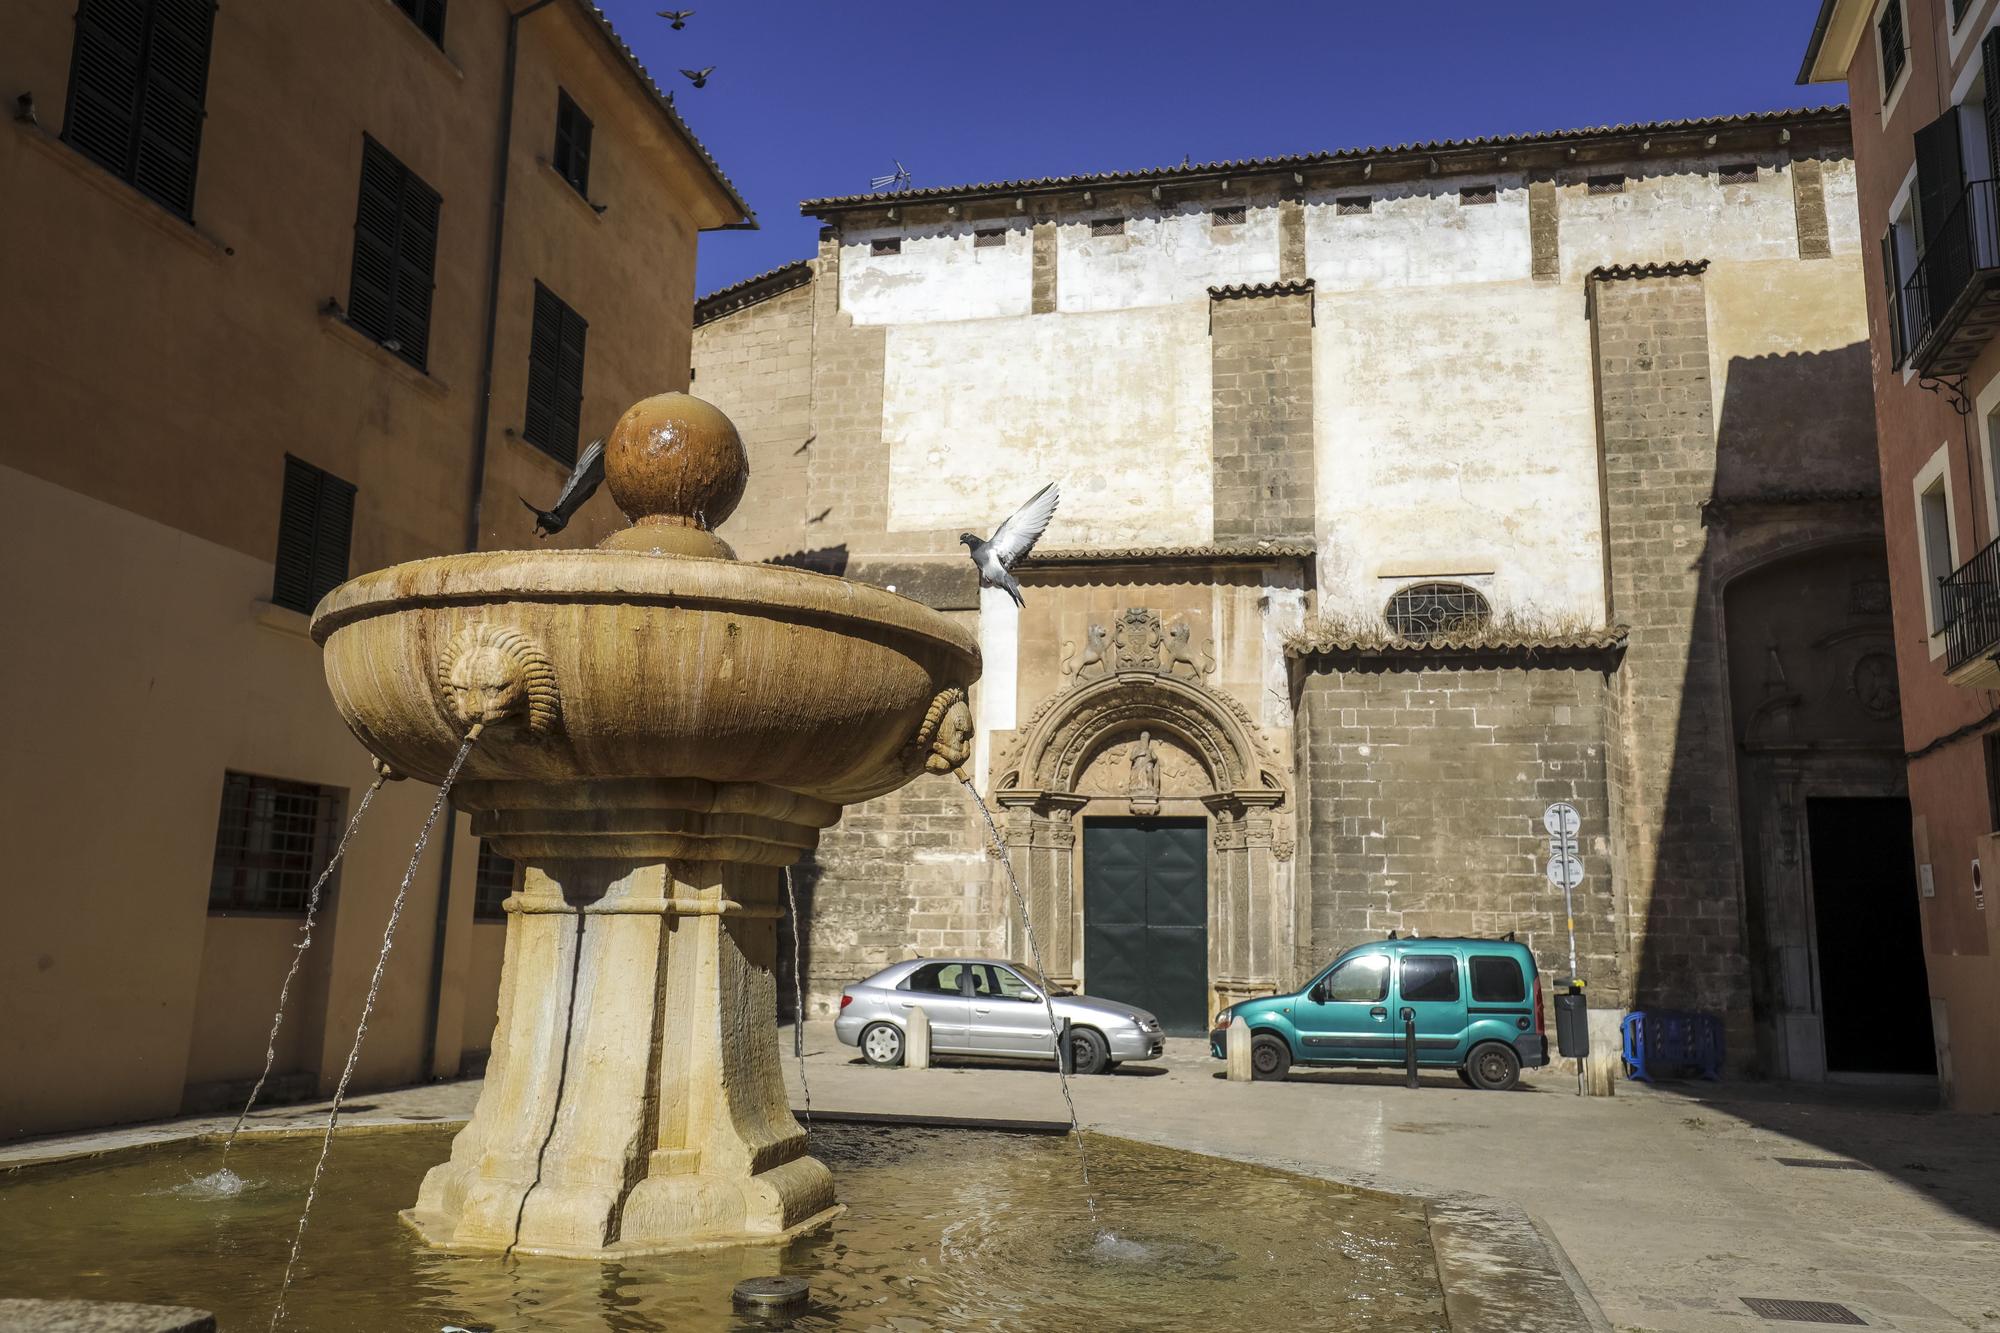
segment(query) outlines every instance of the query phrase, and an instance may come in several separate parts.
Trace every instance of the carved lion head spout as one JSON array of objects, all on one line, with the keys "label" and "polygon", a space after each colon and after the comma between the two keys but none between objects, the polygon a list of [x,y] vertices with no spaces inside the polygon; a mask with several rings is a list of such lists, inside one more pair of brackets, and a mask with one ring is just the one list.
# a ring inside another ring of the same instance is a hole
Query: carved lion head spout
[{"label": "carved lion head spout", "polygon": [[933,699],[916,739],[917,746],[925,752],[924,767],[930,773],[945,774],[957,770],[972,758],[974,725],[963,687],[952,686],[940,691]]},{"label": "carved lion head spout", "polygon": [[554,725],[559,705],[554,670],[541,646],[517,631],[482,623],[461,628],[439,660],[438,673],[443,704],[448,715],[463,728],[490,727],[511,718],[523,718],[530,733],[544,733]]}]

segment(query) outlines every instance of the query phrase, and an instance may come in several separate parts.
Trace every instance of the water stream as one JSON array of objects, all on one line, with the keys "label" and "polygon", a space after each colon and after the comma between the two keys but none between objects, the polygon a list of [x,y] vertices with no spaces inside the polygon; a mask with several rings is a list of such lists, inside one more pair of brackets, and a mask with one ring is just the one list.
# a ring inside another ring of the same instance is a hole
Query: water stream
[{"label": "water stream", "polygon": [[1082,1179],[1084,1199],[1093,1230],[1100,1234],[1094,1189],[1090,1178],[1088,1151],[1069,1085],[1067,1053],[1062,1050],[1061,1026],[1056,1017],[1050,995],[1051,986],[1033,929],[1026,901],[1003,840],[989,810],[970,777],[962,775],[961,780],[980,813],[988,831],[991,843],[1002,865],[1020,916],[1056,1050],[1056,1068],[1062,1093],[1068,1112]]},{"label": "water stream", "polygon": [[[410,887],[432,831],[456,779],[482,728],[476,724],[467,734],[443,780],[417,840],[391,906],[382,942],[351,1047],[336,1087],[321,1147],[308,1185],[269,1327],[274,1331],[284,1319],[286,1301],[319,1184],[322,1177],[348,1085],[356,1067],[370,1017],[380,989],[399,919]],[[440,892],[448,892],[448,886],[440,885]]]},{"label": "water stream", "polygon": [[242,1188],[242,1180],[228,1168],[229,1154],[275,1063],[275,1047],[286,1013],[289,990],[312,943],[317,912],[323,888],[343,860],[346,849],[379,790],[388,778],[388,772],[378,764],[376,777],[364,793],[326,865],[309,890],[304,921],[291,963],[281,985],[273,1020],[267,1040],[266,1058],[262,1070],[223,1144],[221,1165],[214,1173],[194,1183],[215,1194],[232,1193]]},{"label": "water stream", "polygon": [[794,1042],[804,1107],[804,1127],[809,1143],[811,1134],[811,1106],[804,1045],[803,979],[801,969],[801,940],[804,927],[799,915],[795,893],[792,867],[788,866],[783,869],[783,875],[792,928],[792,959],[795,999],[793,1019],[794,1027]]}]

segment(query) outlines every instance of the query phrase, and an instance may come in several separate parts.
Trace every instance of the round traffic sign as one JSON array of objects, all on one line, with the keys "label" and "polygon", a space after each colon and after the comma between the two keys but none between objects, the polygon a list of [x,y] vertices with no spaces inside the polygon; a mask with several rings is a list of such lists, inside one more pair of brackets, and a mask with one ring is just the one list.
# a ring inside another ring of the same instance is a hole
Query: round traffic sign
[{"label": "round traffic sign", "polygon": [[1543,822],[1548,833],[1553,836],[1575,835],[1580,830],[1580,819],[1574,808],[1566,803],[1555,803],[1546,808]]},{"label": "round traffic sign", "polygon": [[1547,868],[1547,877],[1551,884],[1559,888],[1574,890],[1580,885],[1584,877],[1584,870],[1581,860],[1572,856],[1563,856],[1550,858]]}]

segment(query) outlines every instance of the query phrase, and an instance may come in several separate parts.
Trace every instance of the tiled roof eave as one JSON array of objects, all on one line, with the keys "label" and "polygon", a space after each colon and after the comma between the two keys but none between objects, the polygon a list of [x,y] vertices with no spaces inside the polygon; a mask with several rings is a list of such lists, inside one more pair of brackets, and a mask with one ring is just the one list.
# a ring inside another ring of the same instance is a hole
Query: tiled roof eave
[{"label": "tiled roof eave", "polygon": [[827,217],[850,210],[990,197],[1038,195],[1104,187],[1199,182],[1227,177],[1237,178],[1332,165],[1549,146],[1558,146],[1759,128],[1846,130],[1849,109],[1842,103],[1831,106],[1711,117],[1610,125],[1534,133],[1432,141],[1143,169],[1009,180],[810,199],[800,202],[802,215]]},{"label": "tiled roof eave", "polygon": [[1033,552],[1021,562],[1024,567],[1094,564],[1271,562],[1312,559],[1317,549],[1309,542],[1274,542],[1238,545],[1199,545],[1115,548],[1055,548]]},{"label": "tiled roof eave", "polygon": [[1367,637],[1329,633],[1309,627],[1285,638],[1285,656],[1295,659],[1319,656],[1346,656],[1366,658],[1499,655],[1523,657],[1592,656],[1622,652],[1629,639],[1629,627],[1617,626],[1572,634],[1533,635],[1529,634],[1459,635],[1417,640],[1389,636]]},{"label": "tiled roof eave", "polygon": [[800,259],[720,288],[697,299],[694,304],[694,323],[697,327],[810,283],[814,279],[810,260]]}]

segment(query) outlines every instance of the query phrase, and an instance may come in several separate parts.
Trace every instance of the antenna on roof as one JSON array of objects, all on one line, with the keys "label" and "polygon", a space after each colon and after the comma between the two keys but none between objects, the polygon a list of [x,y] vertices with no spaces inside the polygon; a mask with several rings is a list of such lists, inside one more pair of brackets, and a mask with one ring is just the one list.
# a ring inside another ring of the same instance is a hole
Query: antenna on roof
[{"label": "antenna on roof", "polygon": [[870,178],[870,190],[880,190],[885,189],[900,190],[909,188],[912,182],[912,176],[899,160],[894,160],[896,170],[892,173]]}]

